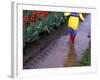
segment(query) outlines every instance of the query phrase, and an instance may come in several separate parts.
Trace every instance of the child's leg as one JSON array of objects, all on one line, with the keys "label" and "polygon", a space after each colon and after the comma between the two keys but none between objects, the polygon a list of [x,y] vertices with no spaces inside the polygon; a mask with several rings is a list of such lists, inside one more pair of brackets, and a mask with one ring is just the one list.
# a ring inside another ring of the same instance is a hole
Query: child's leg
[{"label": "child's leg", "polygon": [[77,34],[77,30],[73,30],[72,40],[72,44],[74,44],[76,35]]},{"label": "child's leg", "polygon": [[70,40],[69,38],[70,44],[72,44],[73,34],[73,30],[74,29],[70,28]]}]

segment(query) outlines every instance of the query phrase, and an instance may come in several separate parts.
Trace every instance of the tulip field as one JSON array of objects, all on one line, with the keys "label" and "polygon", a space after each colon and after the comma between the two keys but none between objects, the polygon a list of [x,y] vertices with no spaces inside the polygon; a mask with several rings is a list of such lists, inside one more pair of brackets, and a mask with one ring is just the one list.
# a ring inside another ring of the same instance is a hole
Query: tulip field
[{"label": "tulip field", "polygon": [[65,19],[66,19],[63,14],[63,12],[55,12],[41,11],[33,11],[23,10],[23,44],[24,48],[26,45],[26,43],[30,43],[35,41],[39,39],[41,33],[44,32],[50,33],[52,31],[56,29],[54,28],[61,27],[59,26],[65,23]]}]

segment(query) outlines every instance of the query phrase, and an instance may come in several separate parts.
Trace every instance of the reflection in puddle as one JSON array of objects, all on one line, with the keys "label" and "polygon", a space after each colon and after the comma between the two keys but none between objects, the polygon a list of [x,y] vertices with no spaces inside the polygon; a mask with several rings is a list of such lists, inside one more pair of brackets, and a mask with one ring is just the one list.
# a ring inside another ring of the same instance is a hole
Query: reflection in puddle
[{"label": "reflection in puddle", "polygon": [[77,58],[77,54],[76,54],[74,46],[69,46],[68,52],[68,56],[67,54],[64,64],[64,68],[65,67],[78,66]]}]

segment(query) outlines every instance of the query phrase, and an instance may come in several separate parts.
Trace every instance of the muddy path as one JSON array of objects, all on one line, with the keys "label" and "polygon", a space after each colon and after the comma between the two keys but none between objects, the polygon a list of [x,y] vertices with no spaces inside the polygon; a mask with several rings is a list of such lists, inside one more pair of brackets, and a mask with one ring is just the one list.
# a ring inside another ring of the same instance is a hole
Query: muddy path
[{"label": "muddy path", "polygon": [[[49,52],[51,48],[50,47],[50,46],[54,46],[56,42],[57,39],[61,37],[60,36],[66,35],[67,33],[67,28],[65,24],[64,26],[63,26],[59,28],[55,28],[55,31],[51,31],[50,33],[42,33],[40,39],[32,43],[27,44],[27,45],[23,50],[23,65],[24,67],[29,64],[31,60],[35,62],[39,60],[38,59],[37,57],[41,56],[41,57],[46,55],[48,52],[48,50]],[[54,43],[53,44],[53,45],[50,44]]]},{"label": "muddy path", "polygon": [[[24,61],[25,61],[24,65],[24,69],[30,69],[45,68],[50,68],[63,67],[74,66],[78,66],[79,60],[80,60],[82,56],[84,51],[89,47],[89,40],[88,36],[90,33],[90,29],[91,25],[89,24],[91,24],[90,19],[91,21],[91,16],[89,15],[87,15],[85,19],[86,19],[85,21],[80,23],[78,32],[75,40],[75,44],[74,47],[70,47],[69,44],[69,35],[67,35],[66,30],[65,32],[66,28],[63,28],[58,31],[57,34],[55,32],[56,36],[56,37],[54,36],[51,41],[48,41],[46,42],[50,42],[46,44],[49,44],[44,47],[46,48],[41,49],[39,48],[35,49],[31,44],[31,48],[27,49],[26,47],[26,51],[29,51],[25,53],[30,53],[31,57],[27,58],[24,57]],[[36,55],[38,56],[32,57],[35,50],[39,52],[36,52],[40,54]],[[50,38],[50,36],[48,36],[48,37],[47,40],[48,40],[48,38]]]}]

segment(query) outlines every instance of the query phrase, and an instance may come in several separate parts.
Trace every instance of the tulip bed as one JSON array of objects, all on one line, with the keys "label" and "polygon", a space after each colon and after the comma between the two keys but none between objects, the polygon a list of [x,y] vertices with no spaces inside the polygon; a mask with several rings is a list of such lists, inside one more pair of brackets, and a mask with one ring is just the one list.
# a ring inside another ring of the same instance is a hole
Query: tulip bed
[{"label": "tulip bed", "polygon": [[54,12],[40,11],[35,11],[27,10],[23,10],[23,47],[25,47],[26,43],[31,43],[39,39],[40,38],[40,34],[43,32],[46,33],[44,32],[49,33],[54,30],[56,29],[54,28],[58,28],[62,26],[60,25],[63,25],[65,22],[66,17],[64,17],[63,12]]}]

